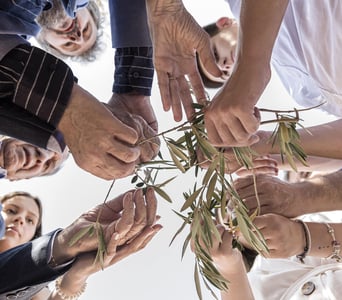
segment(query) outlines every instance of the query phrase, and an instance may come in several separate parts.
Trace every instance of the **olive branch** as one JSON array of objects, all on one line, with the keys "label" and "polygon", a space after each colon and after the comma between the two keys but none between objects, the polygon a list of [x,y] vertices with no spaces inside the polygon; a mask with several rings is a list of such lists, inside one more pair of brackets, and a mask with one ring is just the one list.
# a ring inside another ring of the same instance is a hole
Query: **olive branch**
[{"label": "olive branch", "polygon": [[[236,234],[239,230],[246,240],[257,253],[267,253],[268,249],[263,236],[253,223],[253,219],[259,214],[260,205],[251,215],[232,184],[233,180],[228,168],[229,162],[224,154],[224,149],[217,149],[209,143],[205,129],[203,112],[205,107],[194,103],[195,113],[193,118],[173,128],[158,134],[166,144],[171,160],[164,160],[161,154],[159,154],[160,160],[156,159],[138,166],[132,181],[138,187],[147,187],[152,186],[158,194],[169,202],[172,202],[170,197],[162,189],[165,185],[175,179],[175,176],[162,183],[156,184],[157,175],[160,170],[171,169],[178,169],[182,174],[195,167],[195,182],[193,188],[187,192],[183,192],[184,203],[179,211],[173,210],[183,221],[170,243],[190,224],[190,232],[185,239],[182,250],[182,258],[191,241],[193,241],[192,250],[195,254],[195,265],[194,276],[198,297],[202,299],[200,280],[200,275],[206,287],[217,300],[216,295],[211,288],[211,284],[220,290],[227,290],[229,282],[217,271],[209,252],[214,237],[221,242],[221,237],[216,227],[218,223],[224,225],[236,238]],[[277,125],[270,139],[272,146],[279,146],[282,161],[287,160],[293,169],[297,170],[294,158],[298,159],[303,165],[307,166],[305,153],[300,144],[300,138],[296,128],[297,124],[303,128],[300,124],[299,112],[309,109],[286,111],[274,111],[266,109],[260,109],[260,111],[272,112],[276,115],[275,119],[261,122],[261,124],[276,123]],[[259,155],[249,147],[232,147],[236,162],[248,169],[253,169],[253,158]],[[210,164],[200,179],[199,172],[203,173],[201,166],[205,162]],[[175,140],[167,135],[172,132],[181,133],[180,137]],[[234,239],[233,245],[241,250],[243,246],[239,244],[238,240]],[[233,208],[231,212],[226,208],[229,200]],[[256,197],[258,202],[258,194],[254,183]],[[199,152],[203,157],[199,159]],[[143,170],[144,176],[139,173]],[[145,139],[142,143],[150,139]]]},{"label": "olive branch", "polygon": [[[177,126],[160,133],[153,137],[139,142],[140,143],[148,142],[157,136],[161,137],[165,143],[170,156],[170,160],[165,160],[160,152],[158,158],[141,164],[137,166],[131,181],[138,188],[153,187],[156,193],[172,204],[170,196],[162,189],[178,176],[174,176],[161,183],[157,183],[159,171],[172,170],[179,170],[182,174],[195,167],[195,182],[193,188],[183,194],[184,202],[180,210],[172,210],[184,221],[171,240],[170,245],[185,228],[190,224],[190,232],[185,239],[182,249],[182,258],[191,241],[193,241],[193,251],[195,255],[195,263],[194,276],[198,297],[202,299],[200,276],[206,288],[210,291],[214,298],[218,299],[211,287],[211,285],[221,290],[229,289],[229,283],[217,270],[209,253],[214,237],[221,242],[221,237],[216,227],[220,223],[234,235],[233,246],[242,250],[243,246],[239,244],[236,233],[241,232],[245,239],[257,253],[267,253],[268,249],[263,236],[253,223],[253,219],[259,214],[260,205],[251,215],[234,187],[232,176],[229,171],[229,161],[225,156],[224,149],[219,149],[210,144],[207,137],[204,122],[203,105],[194,104],[195,114],[191,119]],[[279,146],[282,161],[287,160],[293,169],[297,170],[294,158],[307,167],[306,155],[300,144],[300,138],[296,128],[297,124],[303,128],[300,123],[299,112],[307,109],[289,111],[277,111],[265,109],[259,111],[272,112],[276,115],[275,119],[261,122],[261,124],[276,123],[277,125],[270,139],[272,146]],[[106,248],[102,228],[99,222],[100,213],[96,222],[78,232],[68,244],[72,245],[85,236],[91,236],[97,234],[99,242],[98,250],[95,262],[100,262],[102,267]],[[253,169],[253,158],[259,155],[249,147],[232,147],[235,159],[240,165],[248,169]],[[182,134],[176,141],[167,135],[172,132]],[[202,168],[204,162],[210,164],[206,170]],[[227,204],[230,200],[232,211],[228,211]],[[114,180],[104,201],[105,203],[114,183]],[[258,202],[258,194],[254,183],[256,197]]]}]

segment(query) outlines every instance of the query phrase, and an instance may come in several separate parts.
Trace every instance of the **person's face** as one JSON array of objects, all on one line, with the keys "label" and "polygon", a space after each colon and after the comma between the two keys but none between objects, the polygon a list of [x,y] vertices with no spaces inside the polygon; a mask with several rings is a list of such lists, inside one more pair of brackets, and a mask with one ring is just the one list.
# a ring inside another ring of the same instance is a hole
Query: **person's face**
[{"label": "person's face", "polygon": [[2,161],[3,168],[7,170],[6,179],[13,180],[27,179],[48,174],[52,172],[62,164],[68,156],[68,152],[67,150],[63,153],[59,153],[43,149],[23,141],[11,138],[3,139],[0,153],[0,161]]},{"label": "person's face", "polygon": [[[59,13],[59,17],[54,19],[54,22],[47,21],[47,23],[41,23],[42,29],[41,33],[46,42],[51,46],[63,54],[70,56],[77,56],[89,50],[95,43],[97,36],[97,27],[88,9],[86,8],[79,9],[76,13],[76,17],[73,19],[66,14],[63,8],[54,8],[57,9],[61,9],[64,11]],[[50,20],[55,16],[49,16]],[[53,8],[49,10],[55,10]]]},{"label": "person's face", "polygon": [[211,38],[211,47],[214,54],[217,65],[219,66],[221,70],[230,73],[232,68],[234,64],[236,51],[237,47],[238,33],[238,27],[237,23],[233,20],[228,18],[222,18],[217,21],[217,25],[220,29],[219,33]]},{"label": "person's face", "polygon": [[[232,71],[234,65],[238,39],[238,30],[239,30],[237,22],[235,20],[228,18],[224,17],[219,19],[216,23],[220,32],[210,38],[211,49],[215,57],[216,62],[218,66],[223,72],[226,76],[224,77],[228,78]],[[218,79],[214,77],[202,67],[203,71],[208,78],[214,81],[220,81],[223,79]]]},{"label": "person's face", "polygon": [[34,236],[38,225],[39,219],[39,208],[36,202],[32,198],[25,196],[13,196],[15,197],[5,200],[2,204],[3,208],[1,213],[4,219],[5,223],[5,233],[4,237],[0,241],[0,251],[4,251],[30,241]]}]

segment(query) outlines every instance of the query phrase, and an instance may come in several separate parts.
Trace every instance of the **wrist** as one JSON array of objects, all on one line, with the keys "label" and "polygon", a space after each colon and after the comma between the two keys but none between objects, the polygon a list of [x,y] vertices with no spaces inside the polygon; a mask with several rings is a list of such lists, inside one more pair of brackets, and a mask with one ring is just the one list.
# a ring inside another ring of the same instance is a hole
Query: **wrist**
[{"label": "wrist", "polygon": [[76,257],[78,253],[77,252],[74,248],[69,246],[68,241],[70,240],[68,236],[65,232],[65,230],[64,230],[57,234],[57,235],[54,241],[52,251],[52,257],[51,261],[54,266],[57,266],[62,264]]},{"label": "wrist", "polygon": [[88,283],[84,282],[80,285],[77,283],[73,281],[70,282],[70,281],[64,278],[64,275],[63,277],[59,277],[55,282],[55,291],[60,298],[64,300],[75,300],[79,298],[84,292],[86,288],[87,284]]},{"label": "wrist", "polygon": [[172,15],[178,13],[184,9],[184,6],[181,0],[147,0],[146,3],[147,10],[148,16],[150,21],[155,21],[159,19],[160,21],[160,17],[170,17],[170,13]]},{"label": "wrist", "polygon": [[309,229],[309,228],[306,223],[299,219],[295,219],[294,221],[295,221],[297,227],[297,231],[295,232],[298,232],[299,238],[298,250],[294,251],[297,253],[297,258],[303,263],[306,256],[310,251],[311,249],[311,235]]},{"label": "wrist", "polygon": [[258,130],[256,133],[259,138],[259,141],[251,146],[252,149],[260,156],[265,156],[270,154],[274,154],[275,150],[272,146],[272,141],[270,140],[272,133],[268,131]]}]

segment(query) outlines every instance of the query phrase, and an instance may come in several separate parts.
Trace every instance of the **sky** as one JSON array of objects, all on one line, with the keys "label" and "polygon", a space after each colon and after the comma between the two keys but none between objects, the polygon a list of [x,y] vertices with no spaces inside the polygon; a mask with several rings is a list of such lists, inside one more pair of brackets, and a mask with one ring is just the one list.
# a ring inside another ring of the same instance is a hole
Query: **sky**
[{"label": "sky", "polygon": [[[193,300],[197,299],[193,275],[194,267],[194,255],[188,250],[182,260],[181,255],[182,247],[187,231],[180,235],[170,247],[170,241],[182,223],[180,218],[176,216],[172,209],[179,211],[183,201],[182,193],[188,191],[194,184],[193,172],[179,176],[165,188],[173,200],[172,204],[159,197],[158,202],[158,213],[161,217],[160,222],[164,227],[144,250],[89,278],[86,292],[79,298],[83,300],[130,300],[134,299],[147,300]],[[56,228],[62,228],[68,225],[83,212],[104,201],[111,182],[97,178],[77,167],[72,158],[69,159],[62,170],[53,176],[15,182],[1,181],[1,193],[19,190],[27,191],[41,198],[44,206],[43,231],[48,232]],[[110,46],[108,30],[106,37],[108,45],[105,51],[95,63],[84,65],[72,64],[73,71],[79,80],[79,84],[97,97],[101,101],[106,102],[110,99],[113,76],[113,50]],[[200,25],[205,25],[229,13],[227,4],[222,0],[187,0],[183,2]],[[283,88],[274,74],[270,83],[259,101],[258,107],[278,109],[291,109],[297,106]],[[152,94],[152,100],[159,123],[160,131],[172,128],[176,125],[172,118],[171,113],[162,110],[159,92],[155,79]],[[328,120],[333,119],[326,114],[312,111],[303,114],[304,124],[311,125]],[[110,194],[110,199],[134,187],[130,182],[131,177],[114,182],[114,186]],[[204,299],[213,299],[203,286]],[[175,174],[165,171],[162,176],[169,178]],[[210,96],[214,95],[216,91],[209,91]],[[160,150],[165,153],[165,145]]]}]

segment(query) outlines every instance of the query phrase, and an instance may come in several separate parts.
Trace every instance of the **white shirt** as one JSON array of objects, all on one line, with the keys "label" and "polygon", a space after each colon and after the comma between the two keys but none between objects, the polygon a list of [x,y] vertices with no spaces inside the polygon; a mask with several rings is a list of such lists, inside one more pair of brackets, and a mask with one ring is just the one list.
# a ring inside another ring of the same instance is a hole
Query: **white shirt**
[{"label": "white shirt", "polygon": [[[305,107],[311,107],[323,102],[327,102],[320,108],[336,116],[342,116],[342,62],[341,58],[342,42],[342,28],[341,24],[342,16],[342,2],[339,0],[312,0],[308,1],[298,0],[290,0],[277,38],[274,47],[272,55],[272,65],[278,74],[280,79],[288,91],[297,103]],[[226,0],[230,6],[233,14],[238,20],[240,12],[240,6],[241,2],[237,0]]]}]

